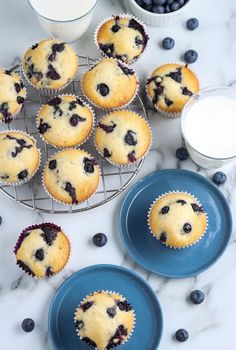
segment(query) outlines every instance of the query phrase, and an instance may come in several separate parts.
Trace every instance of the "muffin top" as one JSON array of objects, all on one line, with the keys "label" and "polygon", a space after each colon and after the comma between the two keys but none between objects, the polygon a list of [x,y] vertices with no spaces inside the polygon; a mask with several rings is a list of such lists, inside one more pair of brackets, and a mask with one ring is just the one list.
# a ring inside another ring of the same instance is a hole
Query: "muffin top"
[{"label": "muffin top", "polygon": [[69,204],[77,204],[86,200],[96,191],[99,181],[100,172],[96,161],[90,154],[83,150],[75,149],[69,149],[57,153],[51,156],[51,157],[45,166],[44,171],[43,178],[45,186],[50,195],[61,202]]},{"label": "muffin top", "polygon": [[178,64],[166,64],[155,69],[151,76],[147,81],[147,93],[155,108],[162,111],[166,112],[177,113],[181,112],[184,106],[190,97],[194,94],[199,91],[199,83],[197,78],[193,72],[186,66]]},{"label": "muffin top", "polygon": [[139,23],[136,19],[127,16],[123,18],[119,16],[113,16],[113,19],[108,20],[102,24],[97,33],[97,42],[101,51],[105,56],[110,57],[116,58],[126,63],[131,63],[135,60],[141,55],[145,48],[149,39],[147,34],[145,32],[143,25]]},{"label": "muffin top", "polygon": [[0,68],[0,121],[7,123],[11,122],[17,112],[21,109],[23,104],[26,97],[26,89],[20,77],[17,73],[6,70]]},{"label": "muffin top", "polygon": [[39,131],[47,142],[56,147],[71,147],[82,144],[87,138],[91,132],[93,127],[93,121],[94,115],[92,109],[86,105],[77,97],[73,95],[62,95],[52,99],[42,106],[37,117],[37,124]]},{"label": "muffin top", "polygon": [[28,79],[35,87],[39,88],[58,89],[62,87],[73,79],[77,72],[78,60],[76,53],[71,46],[56,39],[46,39],[34,45],[29,49],[26,52],[23,59],[23,70]]},{"label": "muffin top", "polygon": [[152,233],[163,243],[168,246],[177,248],[181,248],[189,246],[198,241],[205,231],[207,227],[207,215],[204,210],[204,209],[194,197],[185,193],[178,192],[174,193],[169,193],[157,199],[151,208],[149,218],[149,222]]},{"label": "muffin top", "polygon": [[135,324],[135,318],[133,308],[127,301],[127,300],[118,294],[105,292],[106,291],[99,291],[85,298],[80,304],[80,305],[76,311],[75,316],[76,330],[81,339],[100,350],[107,350],[123,343],[130,336]]},{"label": "muffin top", "polygon": [[138,80],[133,70],[128,68],[117,61],[111,58],[105,58],[100,61],[88,71],[84,74],[81,81],[83,90],[86,96],[91,102],[97,106],[102,108],[107,109],[117,108],[125,105],[129,103],[135,95],[137,91],[138,87]]},{"label": "muffin top", "polygon": [[151,131],[149,125],[142,117],[131,111],[127,110],[119,110],[111,113],[102,118],[102,119],[98,124],[95,135],[95,139],[96,145],[101,154],[109,161],[116,164],[123,165],[135,162],[135,161],[140,159],[145,155],[151,144]]},{"label": "muffin top", "polygon": [[9,184],[18,183],[22,181],[26,182],[33,175],[37,169],[39,165],[40,161],[40,152],[36,147],[36,143],[35,139],[28,135],[24,133],[16,131],[6,131],[4,132],[0,132],[0,182],[9,183]]},{"label": "muffin top", "polygon": [[44,223],[29,227],[22,232],[16,244],[14,252],[17,260],[17,265],[29,274],[40,278],[47,277],[59,272],[65,265],[69,259],[70,251],[70,243],[67,237],[62,231],[60,227],[50,223]]}]

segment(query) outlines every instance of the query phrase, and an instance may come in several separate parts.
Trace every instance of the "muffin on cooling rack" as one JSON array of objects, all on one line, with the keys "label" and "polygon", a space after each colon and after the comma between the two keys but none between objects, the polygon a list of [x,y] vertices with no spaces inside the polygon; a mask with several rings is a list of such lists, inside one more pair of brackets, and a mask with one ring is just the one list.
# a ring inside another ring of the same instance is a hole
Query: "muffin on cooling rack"
[{"label": "muffin on cooling rack", "polygon": [[0,121],[7,123],[11,122],[21,110],[27,93],[23,83],[20,77],[17,73],[13,72],[0,68]]},{"label": "muffin on cooling rack", "polygon": [[150,208],[148,222],[149,220],[149,226],[154,237],[161,241],[164,244],[172,248],[185,248],[197,243],[202,238],[206,231],[208,224],[208,218],[204,209],[197,199],[190,194],[181,192],[169,192],[157,198]]},{"label": "muffin on cooling rack", "polygon": [[83,76],[81,81],[82,89],[86,97],[96,106],[105,109],[112,109],[121,107],[130,103],[136,95],[139,84],[137,76],[134,73],[134,71],[117,61],[111,58],[106,58],[101,60],[88,71]]},{"label": "muffin on cooling rack", "polygon": [[133,331],[135,324],[135,314],[133,308],[124,297],[114,292],[102,291],[98,291],[84,298],[84,299],[80,304],[76,311],[74,319],[77,333],[81,340],[99,350],[107,350],[122,344],[129,339]]},{"label": "muffin on cooling rack", "polygon": [[199,83],[197,78],[195,74],[186,66],[179,64],[166,64],[155,69],[148,80],[146,86],[147,94],[153,105],[157,110],[163,114],[168,117],[175,117],[179,116],[184,106],[191,96],[199,91]]},{"label": "muffin on cooling rack", "polygon": [[39,166],[40,162],[40,152],[37,148],[35,139],[29,135],[20,131],[5,131],[0,133],[0,182],[11,185],[17,185],[22,184],[30,180],[37,170]]},{"label": "muffin on cooling rack", "polygon": [[120,110],[112,112],[101,119],[96,128],[95,139],[96,146],[100,154],[108,161],[113,164],[120,165],[128,165],[140,160],[147,154],[151,144],[151,130],[147,121],[139,115],[129,110]]},{"label": "muffin on cooling rack", "polygon": [[144,26],[141,22],[132,16],[124,14],[125,15],[120,15],[114,16],[103,21],[98,27],[95,33],[95,40],[98,47],[103,55],[107,57],[112,57],[120,60],[128,64],[129,64],[138,59],[141,55],[145,49],[149,38],[145,31]]},{"label": "muffin on cooling rack", "polygon": [[74,95],[60,95],[50,100],[40,108],[36,120],[39,131],[45,141],[50,144],[56,147],[63,148],[71,147],[81,145],[88,138],[92,131],[94,122],[94,113],[90,106]]},{"label": "muffin on cooling rack", "polygon": [[70,254],[70,243],[67,237],[60,227],[51,223],[43,223],[28,227],[22,231],[15,246],[14,252],[17,260],[17,265],[30,275],[34,277],[41,278],[49,277],[61,271],[68,261]]},{"label": "muffin on cooling rack", "polygon": [[78,58],[73,48],[69,45],[57,39],[46,39],[34,45],[27,50],[23,58],[22,65],[23,71],[28,81],[35,87],[41,89],[45,92],[49,90],[56,91],[60,90],[68,85],[74,78],[76,74],[78,65]]},{"label": "muffin on cooling rack", "polygon": [[100,171],[96,161],[90,154],[83,150],[77,149],[69,149],[57,153],[51,156],[44,168],[43,177],[43,181],[46,191],[56,200],[65,204],[77,204],[86,200],[94,194],[99,183]]}]

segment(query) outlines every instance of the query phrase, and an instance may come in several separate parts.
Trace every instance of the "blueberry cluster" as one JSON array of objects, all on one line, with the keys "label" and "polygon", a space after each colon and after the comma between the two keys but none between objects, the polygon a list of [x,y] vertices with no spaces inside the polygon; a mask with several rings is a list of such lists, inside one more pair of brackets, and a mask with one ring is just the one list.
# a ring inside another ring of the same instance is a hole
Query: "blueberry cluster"
[{"label": "blueberry cluster", "polygon": [[189,0],[135,0],[137,4],[147,11],[159,14],[163,14],[173,12],[178,10],[186,4]]}]

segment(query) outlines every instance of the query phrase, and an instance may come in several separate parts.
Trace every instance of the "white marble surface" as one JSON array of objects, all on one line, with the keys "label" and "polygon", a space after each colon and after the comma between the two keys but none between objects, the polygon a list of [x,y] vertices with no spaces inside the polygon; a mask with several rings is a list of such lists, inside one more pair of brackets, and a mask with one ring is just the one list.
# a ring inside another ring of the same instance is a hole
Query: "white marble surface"
[{"label": "white marble surface", "polygon": [[[174,350],[180,348],[184,350],[212,349],[217,350],[236,349],[235,329],[236,309],[236,235],[235,230],[225,255],[211,268],[197,277],[180,280],[172,280],[161,278],[149,273],[136,265],[129,257],[120,240],[117,222],[117,216],[124,194],[106,205],[85,213],[54,216],[44,215],[25,209],[0,194],[0,214],[3,220],[0,230],[0,348],[10,350],[16,349],[23,350],[47,350],[51,348],[47,336],[47,316],[49,304],[55,291],[62,282],[75,271],[83,267],[98,263],[110,263],[130,267],[146,278],[157,293],[163,308],[165,324],[160,350]],[[200,28],[194,32],[187,32],[182,22],[170,28],[159,29],[149,26],[148,31],[151,39],[144,57],[134,65],[142,80],[151,69],[162,63],[179,61],[182,53],[187,49],[194,48],[199,52],[199,60],[193,67],[199,76],[203,87],[216,84],[225,85],[236,82],[235,60],[236,56],[236,2],[232,0],[195,0],[192,8],[186,16],[197,16],[200,20]],[[69,264],[63,273],[46,281],[37,281],[25,275],[16,267],[12,250],[19,232],[28,225],[43,221],[53,221],[63,227],[73,241],[72,257]],[[26,0],[1,0],[0,5],[0,65],[9,68],[19,59],[27,47],[45,37]],[[178,167],[195,171],[207,176],[211,175],[214,171],[203,171],[190,161],[179,163],[175,157],[175,150],[182,144],[179,129],[179,120],[167,120],[148,110],[154,135],[153,149],[149,154],[141,171],[137,178],[141,178],[155,170]],[[90,30],[74,45],[78,53],[99,57],[92,40],[94,29],[97,23],[106,16],[127,11],[127,1],[109,0],[100,0]],[[228,180],[222,189],[230,203],[234,218],[236,213],[236,163],[222,169],[228,174]],[[206,291],[206,301],[198,307],[190,305],[186,302],[186,297],[195,287]],[[100,231],[107,233],[109,241],[107,246],[101,249],[93,247],[90,241],[93,234]],[[177,344],[172,338],[172,334],[180,327],[188,329],[190,333],[190,340],[183,344]],[[168,34],[176,39],[176,48],[170,52],[160,49],[160,40]],[[32,317],[37,323],[35,330],[29,334],[24,333],[20,328],[21,321],[26,317]]]}]

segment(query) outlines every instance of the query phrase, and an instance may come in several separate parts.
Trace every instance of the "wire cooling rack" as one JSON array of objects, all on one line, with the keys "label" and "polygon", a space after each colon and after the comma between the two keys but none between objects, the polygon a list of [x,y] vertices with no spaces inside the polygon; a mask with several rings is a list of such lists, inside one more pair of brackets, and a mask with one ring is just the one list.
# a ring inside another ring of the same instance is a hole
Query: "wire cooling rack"
[{"label": "wire cooling rack", "polygon": [[[127,167],[120,167],[111,165],[100,156],[93,145],[93,139],[94,135],[91,135],[89,139],[82,147],[95,157],[101,169],[101,180],[98,188],[95,194],[85,202],[78,205],[68,205],[60,204],[49,197],[42,186],[41,179],[43,167],[49,157],[58,150],[42,141],[36,126],[35,118],[40,105],[46,102],[49,98],[44,96],[31,86],[22,78],[27,88],[27,98],[21,112],[10,125],[1,125],[1,130],[6,130],[11,129],[22,130],[33,136],[37,141],[37,146],[41,149],[42,157],[41,165],[36,175],[27,183],[20,186],[16,186],[0,185],[0,191],[18,203],[31,209],[46,213],[56,214],[82,212],[99,206],[113,199],[126,189],[138,173],[142,165],[143,159],[138,164]],[[67,87],[63,93],[72,93],[85,99],[81,92],[80,83],[80,77],[86,71],[97,61],[87,56],[79,56],[79,72],[75,80]],[[148,120],[147,112],[141,99],[138,95],[127,108],[137,112]],[[96,120],[99,120],[104,113],[95,107]],[[19,65],[11,69],[22,75],[20,69]]]}]

